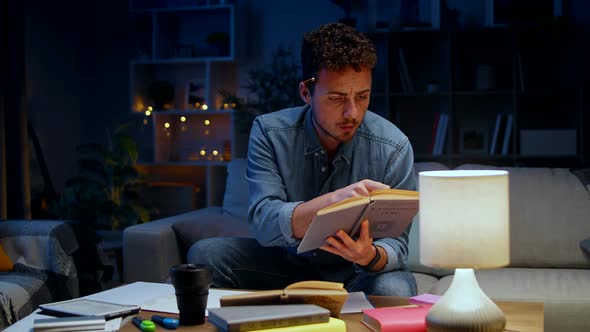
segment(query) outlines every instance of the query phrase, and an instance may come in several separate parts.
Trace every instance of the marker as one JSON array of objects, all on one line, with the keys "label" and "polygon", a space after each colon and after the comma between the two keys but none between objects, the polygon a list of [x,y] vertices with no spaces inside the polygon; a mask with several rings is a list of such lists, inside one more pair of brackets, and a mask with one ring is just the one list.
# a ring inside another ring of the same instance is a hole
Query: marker
[{"label": "marker", "polygon": [[155,331],[156,327],[153,321],[149,320],[144,320],[137,317],[133,317],[132,322],[135,326],[136,326],[142,331],[147,332],[151,332]]},{"label": "marker", "polygon": [[179,320],[175,318],[159,316],[154,314],[151,318],[152,321],[162,326],[167,329],[176,329],[179,325]]}]

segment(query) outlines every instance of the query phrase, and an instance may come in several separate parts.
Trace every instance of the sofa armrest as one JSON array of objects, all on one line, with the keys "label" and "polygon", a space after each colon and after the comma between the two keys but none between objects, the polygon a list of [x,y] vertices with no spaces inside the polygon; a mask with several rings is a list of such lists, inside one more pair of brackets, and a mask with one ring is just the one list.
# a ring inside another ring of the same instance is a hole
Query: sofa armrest
[{"label": "sofa armrest", "polygon": [[0,241],[7,254],[15,264],[14,271],[27,274],[33,274],[37,277],[43,276],[51,283],[52,296],[54,300],[62,300],[74,298],[79,296],[79,288],[77,271],[73,255],[79,247],[73,229],[67,222],[54,220],[12,220],[0,222]]},{"label": "sofa armrest", "polygon": [[209,207],[149,222],[128,227],[124,230],[123,237],[123,264],[124,282],[128,283],[137,281],[156,282],[164,282],[168,279],[170,267],[179,264],[185,260],[172,225],[177,223],[186,221],[197,220],[211,214],[222,214],[222,207]]}]

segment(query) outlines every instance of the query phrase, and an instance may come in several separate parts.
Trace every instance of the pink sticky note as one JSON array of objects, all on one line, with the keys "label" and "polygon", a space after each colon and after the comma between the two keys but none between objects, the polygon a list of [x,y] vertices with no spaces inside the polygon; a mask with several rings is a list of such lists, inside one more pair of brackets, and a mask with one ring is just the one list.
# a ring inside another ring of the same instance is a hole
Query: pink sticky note
[{"label": "pink sticky note", "polygon": [[437,295],[425,293],[426,294],[422,294],[412,297],[410,297],[410,303],[415,304],[433,304],[437,302],[441,297],[440,295]]}]

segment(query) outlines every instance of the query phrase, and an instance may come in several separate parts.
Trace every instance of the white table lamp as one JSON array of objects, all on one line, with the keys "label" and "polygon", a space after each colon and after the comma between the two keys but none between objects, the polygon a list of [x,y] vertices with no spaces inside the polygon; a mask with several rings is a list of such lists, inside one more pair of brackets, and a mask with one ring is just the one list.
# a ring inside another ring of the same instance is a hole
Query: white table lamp
[{"label": "white table lamp", "polygon": [[509,264],[509,184],[507,171],[483,170],[457,170],[453,171],[419,172],[420,211],[420,260],[425,266],[456,269],[451,285],[442,298],[432,307],[427,316],[426,323],[429,332],[450,331],[476,331],[480,332],[493,331],[503,331],[505,326],[505,318],[503,313],[492,300],[488,298],[478,285],[473,269],[498,268]]}]

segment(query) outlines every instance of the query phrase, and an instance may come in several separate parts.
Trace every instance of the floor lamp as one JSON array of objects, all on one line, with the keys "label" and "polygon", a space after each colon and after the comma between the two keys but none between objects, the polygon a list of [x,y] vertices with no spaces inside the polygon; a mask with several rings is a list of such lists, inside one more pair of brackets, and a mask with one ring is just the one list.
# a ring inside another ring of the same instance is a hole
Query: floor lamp
[{"label": "floor lamp", "polygon": [[480,332],[503,331],[506,323],[503,312],[496,305],[480,288],[475,277],[474,269],[491,268],[498,268],[509,264],[509,184],[507,171],[493,170],[453,170],[423,172],[419,173],[420,211],[420,262],[427,266],[441,268],[456,268],[451,286],[428,313],[426,319],[426,324],[428,332],[457,331],[476,331]]}]

